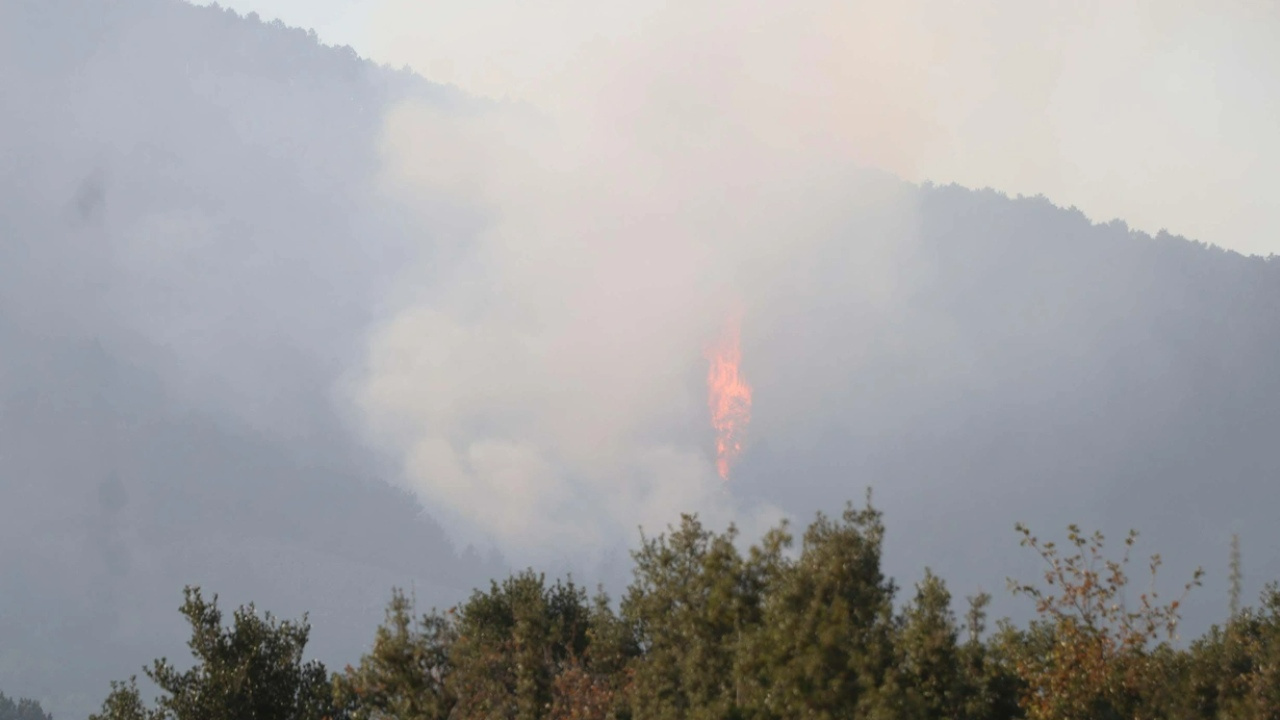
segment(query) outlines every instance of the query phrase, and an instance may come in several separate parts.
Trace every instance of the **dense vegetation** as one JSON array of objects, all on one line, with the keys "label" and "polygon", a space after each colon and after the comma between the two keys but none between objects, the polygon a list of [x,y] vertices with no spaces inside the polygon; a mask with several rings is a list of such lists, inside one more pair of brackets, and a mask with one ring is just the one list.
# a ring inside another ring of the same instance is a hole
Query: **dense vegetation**
[{"label": "dense vegetation", "polygon": [[[163,692],[154,708],[147,706],[135,681],[116,683],[95,720],[321,720],[423,720],[450,718],[694,720],[736,718],[917,718],[1067,720],[1130,718],[1269,720],[1280,717],[1280,588],[1269,586],[1259,610],[1234,607],[1226,623],[1186,646],[1175,641],[1180,599],[1163,600],[1154,589],[1133,597],[1127,567],[1136,535],[1127,536],[1120,558],[1108,558],[1102,536],[1071,528],[1063,545],[1041,541],[1021,525],[1022,542],[1046,562],[1042,582],[1010,583],[1010,590],[1035,602],[1038,618],[1022,628],[1003,620],[987,633],[986,594],[970,597],[963,619],[956,618],[945,582],[926,568],[908,601],[895,609],[896,585],[882,573],[883,517],[869,504],[834,517],[818,516],[793,548],[793,534],[783,524],[743,553],[734,530],[715,534],[690,515],[664,535],[644,539],[634,556],[634,580],[617,606],[600,592],[593,598],[570,580],[550,582],[533,570],[515,574],[448,611],[417,614],[412,598],[395,591],[368,655],[330,677],[320,663],[303,661],[309,626],[241,609],[227,628],[215,603],[189,587],[182,611],[191,625],[194,666],[182,673],[164,659],[145,671]],[[1183,588],[1184,594],[1200,584],[1199,571]],[[1151,558],[1152,589],[1160,559]]]}]

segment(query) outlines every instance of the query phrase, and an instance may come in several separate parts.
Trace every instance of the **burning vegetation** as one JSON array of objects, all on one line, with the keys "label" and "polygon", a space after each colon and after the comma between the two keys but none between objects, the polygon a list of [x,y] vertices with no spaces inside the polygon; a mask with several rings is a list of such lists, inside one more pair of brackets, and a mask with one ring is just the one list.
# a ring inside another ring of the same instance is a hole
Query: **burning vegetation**
[{"label": "burning vegetation", "polygon": [[717,471],[723,481],[728,481],[731,466],[742,450],[742,437],[750,420],[752,390],[741,374],[740,319],[736,317],[730,320],[720,337],[707,353],[709,365],[708,376],[708,400],[712,425],[716,434],[716,458]]}]

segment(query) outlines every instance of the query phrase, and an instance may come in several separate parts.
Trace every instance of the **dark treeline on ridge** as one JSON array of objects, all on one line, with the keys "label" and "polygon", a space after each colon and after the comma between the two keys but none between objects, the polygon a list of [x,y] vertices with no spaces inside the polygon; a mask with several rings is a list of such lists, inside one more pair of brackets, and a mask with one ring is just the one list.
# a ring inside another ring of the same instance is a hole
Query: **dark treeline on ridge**
[{"label": "dark treeline on ridge", "polygon": [[10,698],[0,691],[0,720],[51,720],[51,716],[45,712],[38,701],[25,698]]},{"label": "dark treeline on ridge", "polygon": [[1010,590],[1035,602],[1037,618],[1022,628],[1004,619],[988,628],[987,593],[971,596],[959,618],[943,578],[927,569],[898,604],[899,587],[882,572],[883,516],[868,503],[831,518],[820,514],[797,539],[784,523],[744,552],[734,529],[713,533],[693,515],[658,537],[646,537],[634,554],[634,579],[617,605],[601,592],[592,597],[572,580],[552,581],[532,570],[514,574],[452,609],[419,614],[412,598],[396,590],[367,655],[331,676],[320,663],[303,659],[309,626],[240,608],[226,627],[215,601],[188,587],[182,612],[191,626],[194,666],[183,672],[165,659],[144,670],[163,692],[151,708],[136,680],[115,684],[95,720],[315,720],[344,718],[376,720],[488,719],[537,720],[696,720],[802,718],[1103,720],[1125,718],[1272,720],[1280,716],[1280,588],[1270,584],[1258,609],[1233,606],[1225,622],[1189,644],[1176,639],[1180,599],[1201,583],[1198,570],[1179,596],[1165,598],[1154,589],[1159,556],[1150,559],[1151,588],[1138,596],[1127,572],[1136,534],[1130,533],[1119,552],[1073,526],[1062,545],[1040,540],[1019,524],[1023,545],[1045,560],[1044,576],[1029,583],[1010,582]]}]

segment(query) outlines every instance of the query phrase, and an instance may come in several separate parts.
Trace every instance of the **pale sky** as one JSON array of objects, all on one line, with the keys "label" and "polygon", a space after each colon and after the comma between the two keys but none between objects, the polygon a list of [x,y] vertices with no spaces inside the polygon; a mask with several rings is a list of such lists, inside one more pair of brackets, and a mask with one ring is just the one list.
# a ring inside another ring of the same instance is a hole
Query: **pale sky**
[{"label": "pale sky", "polygon": [[[826,136],[858,159],[910,179],[995,188],[1010,194],[1043,194],[1058,205],[1077,206],[1097,222],[1123,218],[1131,227],[1153,233],[1161,229],[1252,254],[1280,251],[1280,5],[1264,0],[1140,0],[1103,2],[995,0],[911,0],[898,3],[813,1],[792,3],[636,0],[606,3],[595,0],[467,0],[224,0],[223,5],[315,30],[325,43],[351,45],[361,54],[475,92],[554,104],[566,99],[576,67],[592,65],[646,27],[650,44],[627,56],[635,63],[661,62],[666,47],[651,38],[694,38],[708,57],[728,56],[756,91],[777,90],[777,100],[741,104],[736,96],[725,106],[776,132]],[[816,110],[757,122],[785,101]],[[709,60],[708,68],[678,68],[723,79],[733,74]]]}]

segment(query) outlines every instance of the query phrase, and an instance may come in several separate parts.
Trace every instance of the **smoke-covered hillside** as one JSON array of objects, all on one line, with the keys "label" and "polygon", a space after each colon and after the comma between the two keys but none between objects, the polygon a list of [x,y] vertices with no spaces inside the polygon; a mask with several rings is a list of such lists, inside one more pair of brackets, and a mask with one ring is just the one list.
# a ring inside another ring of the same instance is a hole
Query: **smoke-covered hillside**
[{"label": "smoke-covered hillside", "polygon": [[254,600],[282,614],[310,611],[317,624],[315,650],[328,658],[348,657],[365,643],[392,585],[413,586],[428,603],[450,603],[502,566],[462,555],[408,496],[381,480],[379,464],[352,443],[333,407],[331,388],[356,357],[381,285],[404,256],[405,233],[394,211],[369,193],[381,113],[387,102],[408,96],[447,106],[460,102],[450,90],[358,60],[350,51],[323,47],[305,33],[176,2],[141,0],[122,2],[18,0],[0,5],[0,530],[0,687],[41,699],[56,717],[83,716],[99,702],[108,679],[136,671],[149,655],[174,654],[172,615],[184,583],[199,583],[235,602]]},{"label": "smoke-covered hillside", "polygon": [[[961,596],[984,588],[1000,596],[1005,576],[1027,573],[1011,524],[1145,530],[1143,549],[1163,551],[1178,584],[1199,563],[1211,572],[1188,612],[1195,633],[1225,612],[1227,539],[1242,535],[1248,596],[1280,573],[1277,470],[1280,274],[1275,265],[1167,235],[1152,238],[1035,200],[949,187],[914,187],[855,168],[795,180],[798,162],[713,214],[698,204],[725,175],[688,173],[650,187],[543,183],[515,173],[482,203],[424,191],[395,164],[419,162],[452,178],[451,136],[400,132],[398,108],[423,108],[465,126],[470,116],[509,112],[319,43],[305,32],[171,0],[11,0],[0,5],[0,636],[0,690],[38,700],[60,718],[87,714],[116,680],[157,655],[181,655],[175,607],[187,582],[291,617],[311,610],[317,651],[333,667],[357,660],[394,585],[415,587],[421,605],[452,603],[506,568],[485,549],[467,554],[467,539],[490,538],[508,556],[547,558],[591,575],[602,551],[633,544],[637,526],[687,510],[725,510],[716,520],[833,510],[871,485],[888,516],[887,569],[912,573],[927,563]],[[734,286],[743,319],[743,372],[756,389],[752,427],[725,501],[688,490],[712,477],[697,331],[720,317],[687,288]],[[427,455],[436,442],[471,464],[447,478]],[[702,254],[687,251],[704,230],[719,244]],[[670,218],[690,221],[688,235],[669,235]],[[496,215],[519,231],[486,234]],[[571,161],[555,172],[580,179]],[[541,242],[538,231],[576,242]]]},{"label": "smoke-covered hillside", "polygon": [[[789,395],[799,386],[830,411],[819,418],[755,428],[760,440],[743,461],[743,492],[766,494],[783,482],[792,498],[828,504],[872,478],[886,511],[911,526],[891,531],[888,555],[904,568],[925,563],[966,582],[1001,591],[1017,554],[1006,528],[1014,517],[1040,528],[1061,527],[1073,519],[1117,533],[1133,526],[1143,531],[1142,549],[1164,554],[1171,583],[1202,564],[1209,573],[1206,588],[1193,597],[1188,613],[1192,629],[1217,620],[1226,601],[1226,556],[1231,534],[1238,533],[1251,552],[1246,575],[1251,593],[1280,573],[1270,509],[1280,502],[1280,458],[1269,438],[1280,425],[1280,395],[1274,375],[1280,356],[1280,269],[1271,260],[1237,254],[1165,234],[1154,237],[1128,231],[1122,222],[1094,225],[1077,211],[1055,208],[1047,200],[930,186],[919,191],[921,226],[905,300],[871,322],[855,310],[843,322],[813,321],[827,310],[802,301],[785,313],[796,322],[754,343],[776,347],[769,387],[761,383],[756,411],[763,416],[766,403],[805,404]],[[837,284],[858,260],[832,258],[818,281]]]}]

